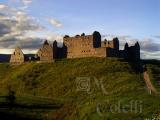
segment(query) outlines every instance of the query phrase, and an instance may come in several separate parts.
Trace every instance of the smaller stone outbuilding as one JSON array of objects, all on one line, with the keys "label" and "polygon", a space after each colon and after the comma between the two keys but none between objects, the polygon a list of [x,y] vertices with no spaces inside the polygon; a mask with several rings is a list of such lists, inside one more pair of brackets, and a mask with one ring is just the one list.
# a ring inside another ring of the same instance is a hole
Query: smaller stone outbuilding
[{"label": "smaller stone outbuilding", "polygon": [[11,54],[10,63],[13,64],[21,64],[25,62],[25,57],[22,51],[18,46],[16,49],[15,47],[15,49],[12,55]]},{"label": "smaller stone outbuilding", "polygon": [[55,57],[56,57],[56,52],[57,44],[56,40],[53,44],[54,45],[49,44],[47,40],[46,39],[42,47],[39,49],[37,54],[39,58],[40,62],[53,62]]}]

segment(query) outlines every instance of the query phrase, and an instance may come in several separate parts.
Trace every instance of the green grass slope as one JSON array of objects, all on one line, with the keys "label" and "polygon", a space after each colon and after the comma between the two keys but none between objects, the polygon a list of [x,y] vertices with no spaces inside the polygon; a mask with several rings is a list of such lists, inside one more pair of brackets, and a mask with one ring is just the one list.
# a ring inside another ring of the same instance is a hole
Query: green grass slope
[{"label": "green grass slope", "polygon": [[[34,108],[30,109],[24,108],[0,109],[0,113],[6,114],[17,115],[32,119],[62,120],[143,120],[155,117],[160,114],[160,97],[158,96],[148,94],[147,88],[143,79],[143,74],[135,71],[136,64],[130,64],[126,62],[119,59],[89,58],[82,58],[84,59],[63,60],[57,61],[53,63],[44,64],[30,63],[19,65],[0,64],[0,96],[7,95],[8,86],[10,86],[12,90],[14,90],[16,94],[16,103],[19,103],[27,105],[33,105],[37,104],[37,106],[46,105],[53,105],[62,104],[62,106],[58,108],[52,109],[43,109],[43,107],[39,109]],[[151,72],[152,78],[154,77],[154,73],[158,72],[160,68],[158,65],[156,70]],[[5,102],[1,99],[0,97],[0,102]],[[149,65],[151,69],[154,66]],[[156,87],[158,88],[158,84]]]}]

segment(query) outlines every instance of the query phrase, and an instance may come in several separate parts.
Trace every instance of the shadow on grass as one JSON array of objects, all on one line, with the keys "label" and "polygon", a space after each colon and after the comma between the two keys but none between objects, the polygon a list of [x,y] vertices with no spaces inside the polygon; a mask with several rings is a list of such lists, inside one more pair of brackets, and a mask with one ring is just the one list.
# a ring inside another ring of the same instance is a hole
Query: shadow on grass
[{"label": "shadow on grass", "polygon": [[0,119],[3,120],[42,120],[39,118],[31,117],[27,116],[26,118],[26,116],[13,113],[1,112],[0,110]]},{"label": "shadow on grass", "polygon": [[45,105],[47,104],[42,105],[44,104],[31,105],[19,104],[16,103],[11,105],[6,103],[0,103],[0,109],[5,108],[15,108],[28,109],[58,109],[63,106],[61,105],[63,104],[54,104],[56,105],[51,104]]},{"label": "shadow on grass", "polygon": [[[40,111],[47,111],[56,110],[62,107],[64,105],[60,104],[37,104],[29,105],[23,104],[13,103],[15,104],[0,103],[0,120],[41,120],[44,118],[40,115],[41,113]],[[39,112],[35,114],[32,114],[37,111],[38,111],[39,111]]]},{"label": "shadow on grass", "polygon": [[131,67],[135,73],[143,73],[145,70],[144,65],[146,64],[141,60],[133,61],[135,60],[131,61],[133,60],[120,59],[119,61],[123,62],[127,62]]}]

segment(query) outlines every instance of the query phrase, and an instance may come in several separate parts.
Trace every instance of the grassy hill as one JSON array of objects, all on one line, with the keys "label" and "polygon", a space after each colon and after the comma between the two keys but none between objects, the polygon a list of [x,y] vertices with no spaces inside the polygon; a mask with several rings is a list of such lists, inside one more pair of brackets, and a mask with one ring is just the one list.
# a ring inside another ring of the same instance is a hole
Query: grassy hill
[{"label": "grassy hill", "polygon": [[[15,104],[20,107],[12,107],[12,109],[6,107],[0,110],[0,117],[10,116],[16,119],[34,119],[57,120],[143,120],[148,118],[152,118],[160,115],[160,97],[153,94],[152,95],[148,94],[147,88],[143,79],[143,73],[137,72],[138,64],[136,63],[129,63],[125,61],[119,59],[89,58],[82,58],[84,59],[62,60],[58,60],[54,63],[42,64],[32,63],[28,63],[16,66],[7,64],[0,64],[0,95],[4,96],[8,94],[8,88],[12,89],[15,92],[16,98]],[[159,87],[156,81],[157,81],[158,77],[155,77],[155,74],[159,74],[160,70],[160,66],[151,62],[145,61],[149,69],[150,76],[157,88]],[[0,98],[0,103],[3,105],[5,102],[5,98]]]}]

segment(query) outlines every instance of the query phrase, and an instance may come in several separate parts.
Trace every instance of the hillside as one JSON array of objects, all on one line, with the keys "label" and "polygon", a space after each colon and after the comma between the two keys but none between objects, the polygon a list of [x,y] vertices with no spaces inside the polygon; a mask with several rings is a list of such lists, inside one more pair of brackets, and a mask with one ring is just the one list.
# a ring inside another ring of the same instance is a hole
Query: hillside
[{"label": "hillside", "polygon": [[[150,95],[147,90],[147,88],[143,79],[143,74],[136,70],[139,68],[138,63],[129,63],[125,61],[118,59],[88,58],[82,58],[84,59],[65,60],[58,60],[54,63],[42,64],[38,64],[33,62],[15,66],[7,64],[0,64],[0,92],[1,96],[6,96],[8,93],[8,89],[12,89],[15,93],[16,97],[16,104],[22,107],[14,107],[11,109],[6,107],[0,110],[0,117],[8,117],[7,119],[13,118],[16,119],[30,119],[63,120],[143,120],[148,118],[152,118],[160,115],[160,97],[153,94]],[[160,71],[160,67],[156,62],[156,64],[149,61],[144,61],[147,65],[149,73],[153,82],[157,89],[159,87],[156,81],[160,78],[157,77]],[[5,99],[0,98],[0,105],[3,105],[5,103]]]}]

